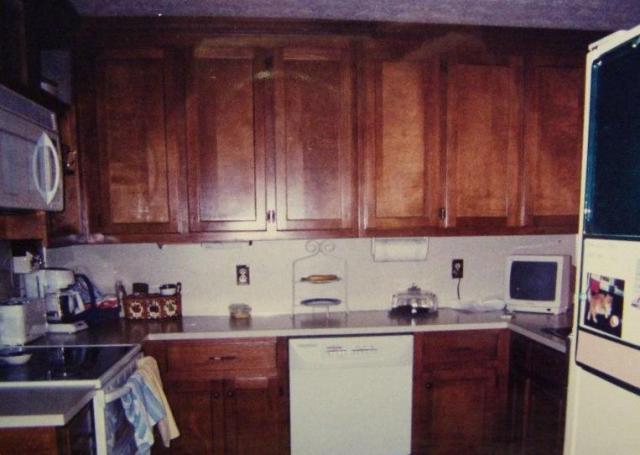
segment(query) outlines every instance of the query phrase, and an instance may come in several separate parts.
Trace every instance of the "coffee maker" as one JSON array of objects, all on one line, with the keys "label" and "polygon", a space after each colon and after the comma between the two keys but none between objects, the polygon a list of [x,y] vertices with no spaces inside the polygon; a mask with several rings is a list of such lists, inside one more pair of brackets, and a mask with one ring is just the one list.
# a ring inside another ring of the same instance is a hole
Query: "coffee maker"
[{"label": "coffee maker", "polygon": [[24,275],[24,286],[27,297],[43,297],[46,303],[47,331],[54,333],[74,333],[87,328],[87,324],[83,320],[85,309],[84,303],[78,291],[68,289],[75,283],[75,276],[72,270],[60,268],[44,268]]}]

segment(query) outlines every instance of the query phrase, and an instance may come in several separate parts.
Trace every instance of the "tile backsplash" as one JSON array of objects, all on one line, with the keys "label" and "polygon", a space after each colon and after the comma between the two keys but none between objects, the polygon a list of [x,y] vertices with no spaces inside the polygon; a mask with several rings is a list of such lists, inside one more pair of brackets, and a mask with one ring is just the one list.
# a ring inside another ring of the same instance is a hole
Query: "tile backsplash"
[{"label": "tile backsplash", "polygon": [[[154,244],[84,245],[50,249],[47,253],[48,266],[67,267],[89,275],[103,292],[113,293],[115,280],[122,280],[129,292],[133,282],[147,282],[153,292],[160,284],[181,282],[183,290],[183,311],[185,315],[227,315],[230,303],[247,303],[253,307],[253,315],[291,313],[292,295],[292,262],[306,254],[306,240],[278,241],[256,241],[252,243],[229,243],[165,245],[161,248]],[[505,258],[511,254],[566,254],[574,256],[576,235],[553,235],[549,236],[430,237],[426,261],[406,262],[374,262],[371,253],[371,239],[336,239],[334,254],[346,260],[348,270],[347,291],[350,310],[389,309],[393,293],[405,289],[414,283],[422,288],[436,293],[442,305],[455,298],[457,281],[450,276],[452,258],[464,259],[464,276],[460,288],[462,300],[502,295]],[[250,270],[250,284],[242,286],[236,284],[236,265],[248,265]]]}]

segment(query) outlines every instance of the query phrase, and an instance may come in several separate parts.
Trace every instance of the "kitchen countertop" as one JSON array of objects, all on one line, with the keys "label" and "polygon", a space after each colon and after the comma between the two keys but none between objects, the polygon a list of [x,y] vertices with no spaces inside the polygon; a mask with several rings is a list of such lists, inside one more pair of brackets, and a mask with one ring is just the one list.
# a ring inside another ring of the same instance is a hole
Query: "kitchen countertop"
[{"label": "kitchen countertop", "polygon": [[53,426],[62,426],[69,422],[93,397],[96,390],[90,387],[74,388],[55,388],[12,388],[0,390],[0,428],[36,427]]},{"label": "kitchen countertop", "polygon": [[[567,341],[545,333],[541,329],[547,327],[563,327],[571,325],[571,314],[553,315],[524,313],[506,314],[502,311],[482,312],[472,312],[441,308],[437,314],[419,318],[391,318],[386,311],[366,311],[306,314],[266,316],[255,316],[245,320],[233,320],[225,316],[186,316],[175,320],[153,321],[136,321],[122,320],[110,322],[73,334],[49,334],[34,341],[31,345],[77,345],[138,344],[145,340],[162,340],[308,336],[410,333],[420,332],[489,329],[510,329],[561,352],[567,352]],[[38,389],[0,389],[0,427],[62,426],[92,398],[95,389],[68,388],[51,393],[51,389],[42,388]]]},{"label": "kitchen countertop", "polygon": [[147,340],[167,340],[264,337],[287,336],[322,336],[374,334],[409,333],[419,332],[509,328],[561,352],[567,352],[566,343],[563,339],[544,333],[541,329],[545,327],[562,327],[571,325],[571,317],[569,313],[556,316],[552,315],[525,313],[506,314],[502,311],[472,312],[441,308],[437,314],[419,318],[391,318],[386,311],[363,311],[308,314],[297,314],[293,319],[291,315],[255,316],[248,319],[233,320],[225,316],[186,316],[175,320],[153,321],[136,321],[120,320],[71,335],[61,334],[50,334],[32,343],[38,345],[85,344],[135,344]]}]

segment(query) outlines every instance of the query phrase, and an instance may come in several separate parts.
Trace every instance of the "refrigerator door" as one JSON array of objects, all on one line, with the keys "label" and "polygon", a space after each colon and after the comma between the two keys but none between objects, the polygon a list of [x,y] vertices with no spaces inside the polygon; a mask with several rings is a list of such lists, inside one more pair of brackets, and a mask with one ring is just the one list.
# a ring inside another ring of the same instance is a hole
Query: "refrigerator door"
[{"label": "refrigerator door", "polygon": [[594,239],[587,238],[583,241],[580,297],[576,360],[579,365],[609,381],[640,394],[640,324],[640,242]]}]

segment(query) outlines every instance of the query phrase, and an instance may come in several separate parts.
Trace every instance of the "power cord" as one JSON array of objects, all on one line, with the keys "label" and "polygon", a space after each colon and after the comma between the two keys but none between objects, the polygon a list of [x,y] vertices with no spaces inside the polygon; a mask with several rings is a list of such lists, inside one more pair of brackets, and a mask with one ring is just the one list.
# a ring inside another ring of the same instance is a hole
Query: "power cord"
[{"label": "power cord", "polygon": [[457,289],[457,297],[459,301],[461,300],[460,293],[460,287],[462,278],[458,278]]}]

